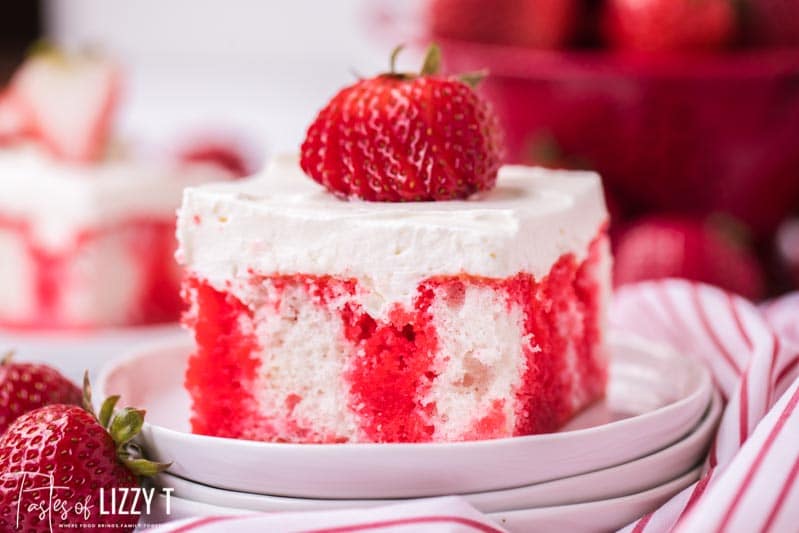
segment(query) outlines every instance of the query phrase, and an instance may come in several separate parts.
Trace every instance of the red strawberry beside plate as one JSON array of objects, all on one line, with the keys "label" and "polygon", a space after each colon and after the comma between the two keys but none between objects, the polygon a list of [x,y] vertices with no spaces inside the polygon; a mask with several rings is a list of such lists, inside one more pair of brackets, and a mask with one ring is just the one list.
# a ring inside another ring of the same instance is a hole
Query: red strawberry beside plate
[{"label": "red strawberry beside plate", "polygon": [[42,364],[23,362],[13,362],[10,353],[0,363],[0,436],[4,433],[10,424],[20,416],[35,409],[48,405],[57,403],[78,405],[81,401],[81,392],[79,388],[52,367]]},{"label": "red strawberry beside plate", "polygon": [[[17,419],[0,439],[0,531],[22,530],[32,533],[49,533],[86,527],[131,532],[138,522],[142,498],[133,501],[132,493],[139,489],[138,476],[149,476],[165,469],[167,465],[147,461],[136,456],[129,443],[141,430],[145,412],[128,407],[113,414],[118,397],[114,395],[105,401],[98,415],[93,411],[87,379],[84,386],[84,407],[61,404],[48,405],[30,412]],[[127,505],[121,502],[122,494],[126,495]]]}]

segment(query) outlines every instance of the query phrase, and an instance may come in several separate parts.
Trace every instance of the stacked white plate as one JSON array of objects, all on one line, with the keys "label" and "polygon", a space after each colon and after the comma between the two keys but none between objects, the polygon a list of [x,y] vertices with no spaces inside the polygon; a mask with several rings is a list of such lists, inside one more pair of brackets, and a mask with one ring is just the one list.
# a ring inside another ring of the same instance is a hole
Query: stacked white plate
[{"label": "stacked white plate", "polygon": [[156,483],[172,490],[168,511],[163,495],[148,523],[200,515],[243,514],[252,511],[303,511],[377,506],[414,498],[458,495],[511,531],[549,530],[590,531],[615,529],[650,511],[699,478],[701,464],[723,408],[706,369],[688,357],[628,335],[612,335],[610,381],[606,399],[584,412],[558,433],[476,442],[413,444],[302,444],[266,443],[192,435],[189,430],[189,399],[182,385],[190,344],[180,340],[151,345],[107,366],[95,388],[104,395],[121,394],[123,403],[147,409],[147,420],[140,441],[152,459],[173,463],[168,473],[159,476]]}]

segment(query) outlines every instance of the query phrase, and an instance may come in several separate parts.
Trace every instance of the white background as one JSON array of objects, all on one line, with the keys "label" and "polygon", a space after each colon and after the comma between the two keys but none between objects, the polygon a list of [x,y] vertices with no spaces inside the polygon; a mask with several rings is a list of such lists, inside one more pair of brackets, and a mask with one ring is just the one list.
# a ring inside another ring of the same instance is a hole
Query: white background
[{"label": "white background", "polygon": [[[155,142],[169,141],[190,132],[220,128],[246,132],[269,152],[296,151],[315,113],[339,89],[355,80],[354,71],[366,76],[386,69],[388,54],[395,43],[418,34],[418,18],[423,0],[304,0],[284,1],[262,0],[49,0],[46,4],[46,25],[49,36],[59,45],[71,47],[98,46],[126,62],[127,90],[120,123],[122,130]],[[419,56],[409,51],[400,62],[407,68],[415,67]],[[393,24],[381,23],[387,13]]]}]

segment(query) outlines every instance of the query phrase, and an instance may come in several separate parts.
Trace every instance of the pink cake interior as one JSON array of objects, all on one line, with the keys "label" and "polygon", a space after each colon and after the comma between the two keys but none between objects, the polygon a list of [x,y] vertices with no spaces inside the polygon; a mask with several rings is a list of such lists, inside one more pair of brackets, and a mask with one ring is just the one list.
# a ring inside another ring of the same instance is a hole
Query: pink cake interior
[{"label": "pink cake interior", "polygon": [[418,284],[411,307],[395,303],[385,319],[371,316],[361,303],[369,295],[363,280],[327,276],[247,274],[246,284],[252,297],[245,303],[235,296],[231,286],[220,289],[195,276],[186,281],[185,295],[191,306],[186,321],[194,329],[198,348],[191,358],[185,382],[193,401],[192,427],[196,433],[254,440],[309,443],[354,442],[418,442],[487,439],[554,431],[580,410],[603,395],[607,378],[606,359],[602,342],[602,314],[608,253],[603,231],[580,262],[571,254],[562,255],[547,275],[537,279],[525,272],[501,280],[464,275],[431,277]]}]

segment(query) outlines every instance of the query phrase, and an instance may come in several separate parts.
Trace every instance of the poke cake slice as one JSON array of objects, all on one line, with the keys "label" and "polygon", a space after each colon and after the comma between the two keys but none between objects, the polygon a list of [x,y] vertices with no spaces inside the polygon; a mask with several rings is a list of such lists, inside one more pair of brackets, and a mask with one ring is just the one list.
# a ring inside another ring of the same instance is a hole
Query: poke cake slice
[{"label": "poke cake slice", "polygon": [[0,95],[0,295],[0,327],[23,328],[91,328],[175,321],[180,317],[180,270],[174,259],[175,214],[185,186],[232,178],[231,172],[207,161],[143,158],[111,137],[120,89],[118,66],[105,58],[47,50],[34,54],[20,68]]},{"label": "poke cake slice", "polygon": [[[197,346],[189,362],[185,383],[193,401],[192,428],[196,433],[255,440],[304,443],[457,441],[498,438],[552,431],[604,394],[607,372],[603,329],[610,261],[606,232],[607,215],[597,174],[501,165],[492,110],[461,80],[423,72],[420,76],[390,72],[340,92],[312,125],[300,156],[279,156],[261,175],[239,182],[206,185],[186,190],[178,219],[179,259],[188,274],[184,292],[189,306],[185,322],[193,329]],[[428,105],[444,111],[422,116],[407,110]],[[373,106],[360,108],[371,117],[348,112],[366,99]]]}]

